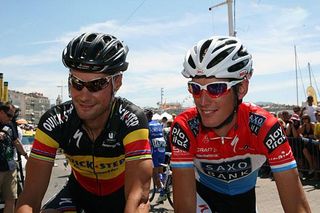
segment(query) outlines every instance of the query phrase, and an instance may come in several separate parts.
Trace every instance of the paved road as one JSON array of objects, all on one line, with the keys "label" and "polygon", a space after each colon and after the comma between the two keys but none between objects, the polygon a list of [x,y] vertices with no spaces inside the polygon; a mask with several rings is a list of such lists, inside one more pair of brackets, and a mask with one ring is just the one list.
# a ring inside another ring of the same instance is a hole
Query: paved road
[{"label": "paved road", "polygon": [[[279,198],[276,188],[275,182],[268,178],[263,179],[259,178],[257,182],[256,190],[257,198],[257,202],[259,213],[279,213],[283,212]],[[67,175],[70,173],[70,169],[65,169],[63,165],[63,155],[58,155],[56,161],[56,166],[54,167],[51,179],[48,190],[45,196],[44,200],[47,200],[51,197],[63,186],[67,179]],[[304,182],[304,189],[308,200],[312,210],[312,212],[320,212],[320,181],[316,182],[310,182]],[[166,200],[163,204],[156,204],[154,200],[151,204],[151,212],[174,212],[172,208]]]}]

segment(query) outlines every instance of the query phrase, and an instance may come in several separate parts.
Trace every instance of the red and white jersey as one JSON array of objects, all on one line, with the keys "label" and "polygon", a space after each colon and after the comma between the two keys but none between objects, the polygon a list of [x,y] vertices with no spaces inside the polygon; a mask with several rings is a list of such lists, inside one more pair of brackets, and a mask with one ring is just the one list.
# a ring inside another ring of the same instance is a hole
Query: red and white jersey
[{"label": "red and white jersey", "polygon": [[225,137],[221,137],[216,134],[213,129],[202,127],[201,120],[196,108],[191,108],[176,117],[172,126],[170,135],[172,146],[172,154],[171,163],[173,168],[186,168],[195,167],[197,180],[206,186],[210,189],[220,193],[231,195],[235,195],[246,192],[255,186],[259,169],[267,159],[270,166],[273,172],[285,171],[296,167],[296,163],[292,152],[283,129],[273,115],[261,108],[253,104],[245,103],[241,103],[237,113],[237,120],[235,126],[228,133]]}]

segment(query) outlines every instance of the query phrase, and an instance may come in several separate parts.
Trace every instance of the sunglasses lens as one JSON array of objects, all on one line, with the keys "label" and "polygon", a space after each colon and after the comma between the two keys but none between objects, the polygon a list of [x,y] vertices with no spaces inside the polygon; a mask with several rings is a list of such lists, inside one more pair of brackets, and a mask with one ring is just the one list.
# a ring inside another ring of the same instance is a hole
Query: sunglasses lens
[{"label": "sunglasses lens", "polygon": [[80,91],[82,90],[84,86],[84,82],[82,82],[77,79],[73,76],[70,76],[69,81],[70,83],[73,87],[74,88],[79,91]]},{"label": "sunglasses lens", "polygon": [[211,84],[207,85],[207,90],[209,94],[215,97],[217,97],[223,95],[227,90],[227,84],[223,83],[217,83],[215,84]]},{"label": "sunglasses lens", "polygon": [[109,80],[108,78],[102,78],[86,82],[84,82],[77,78],[73,76],[70,76],[69,81],[73,88],[74,88],[79,91],[80,91],[85,87],[91,92],[95,92],[99,91],[108,86]]},{"label": "sunglasses lens", "polygon": [[109,81],[109,80],[105,78],[101,78],[101,79],[94,80],[92,81],[86,82],[86,86],[89,91],[92,92],[96,92],[103,89],[104,88],[108,85]]},{"label": "sunglasses lens", "polygon": [[200,86],[191,82],[189,84],[189,90],[192,94],[196,96],[200,95],[201,91],[201,90]]},{"label": "sunglasses lens", "polygon": [[204,86],[200,86],[199,84],[193,82],[189,82],[189,90],[192,95],[196,96],[196,97],[201,95],[201,91],[202,89],[206,90],[209,95],[214,98],[222,96],[228,89],[228,85],[225,83],[216,83],[208,84]]}]

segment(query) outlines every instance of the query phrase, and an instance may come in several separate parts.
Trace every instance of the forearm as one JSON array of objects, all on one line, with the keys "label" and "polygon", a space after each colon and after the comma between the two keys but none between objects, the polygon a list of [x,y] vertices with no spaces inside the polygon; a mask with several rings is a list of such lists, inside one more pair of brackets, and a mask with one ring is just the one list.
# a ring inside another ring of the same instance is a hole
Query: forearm
[{"label": "forearm", "polygon": [[15,213],[27,213],[40,212],[40,208],[34,208],[28,205],[24,205],[20,206],[17,206],[16,211],[15,209]]},{"label": "forearm", "polygon": [[126,200],[125,213],[145,213],[149,212],[149,193],[152,174],[152,163],[151,159],[141,160],[131,161],[127,162],[126,169],[125,193]]},{"label": "forearm", "polygon": [[150,208],[150,204],[147,197],[147,199],[143,201],[142,200],[134,199],[128,199],[126,202],[125,213],[148,213]]},{"label": "forearm", "polygon": [[173,188],[174,208],[176,213],[192,213],[196,212],[196,186],[195,181],[194,170],[189,168],[190,169],[173,169]]},{"label": "forearm", "polygon": [[32,212],[40,212],[41,204],[49,184],[51,173],[53,165],[53,162],[50,162],[38,160],[31,157],[26,165],[26,176],[25,181],[24,188],[21,194],[18,199],[17,204],[17,213]]},{"label": "forearm", "polygon": [[16,213],[27,213],[40,212],[41,205],[41,201],[36,201],[38,200],[30,197],[31,196],[26,196],[26,193],[22,192],[20,196],[19,197],[16,207]]},{"label": "forearm", "polygon": [[309,205],[304,192],[303,188],[299,179],[299,175],[296,169],[292,169],[284,172],[274,173],[274,175],[279,194],[282,205],[285,212],[299,212],[297,213],[311,212]]},{"label": "forearm", "polygon": [[20,141],[17,139],[15,142],[14,140],[14,144],[17,150],[21,155],[25,156],[27,154],[22,145]]}]

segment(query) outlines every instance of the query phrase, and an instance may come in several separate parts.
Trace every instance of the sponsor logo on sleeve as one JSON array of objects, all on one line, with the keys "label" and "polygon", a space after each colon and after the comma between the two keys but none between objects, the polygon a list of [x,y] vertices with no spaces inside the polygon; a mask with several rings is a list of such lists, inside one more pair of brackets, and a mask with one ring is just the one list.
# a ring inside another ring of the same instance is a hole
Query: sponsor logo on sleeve
[{"label": "sponsor logo on sleeve", "polygon": [[72,112],[74,108],[72,104],[71,103],[70,108],[69,108],[65,110],[61,113],[57,113],[52,115],[44,120],[43,124],[42,125],[46,130],[50,132],[54,130],[55,128],[68,121],[69,117],[69,116]]},{"label": "sponsor logo on sleeve", "polygon": [[286,141],[286,137],[284,132],[279,123],[275,123],[273,127],[268,132],[264,141],[264,143],[267,148],[269,152],[270,153]]},{"label": "sponsor logo on sleeve", "polygon": [[204,172],[205,173],[209,176],[211,176],[227,182],[241,178],[249,175],[252,171],[252,164],[250,158],[246,158],[244,159],[240,159],[227,162],[215,163],[209,163],[203,162],[202,161],[201,166]]},{"label": "sponsor logo on sleeve", "polygon": [[43,126],[47,131],[51,131],[57,127],[58,126],[64,123],[66,121],[64,120],[63,119],[63,115],[59,114],[54,114],[56,115],[52,115],[52,116],[47,118],[43,124]]},{"label": "sponsor logo on sleeve", "polygon": [[139,125],[139,120],[137,116],[137,115],[123,107],[123,105],[120,105],[119,107],[120,119],[124,121],[127,127],[133,127]]},{"label": "sponsor logo on sleeve", "polygon": [[190,145],[190,143],[186,133],[185,133],[181,127],[178,123],[175,123],[172,129],[172,144],[178,148],[187,151],[189,151]]},{"label": "sponsor logo on sleeve", "polygon": [[266,119],[265,117],[260,115],[256,114],[250,112],[249,117],[249,126],[251,130],[251,132],[255,134],[256,135],[258,135],[260,129]]}]

